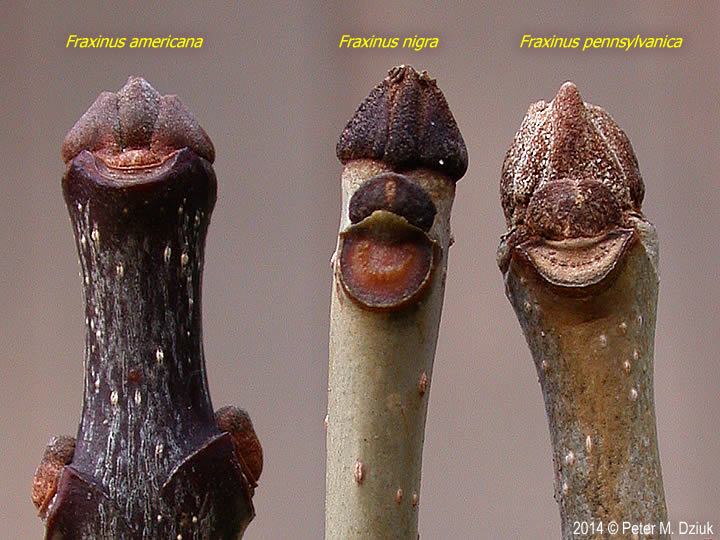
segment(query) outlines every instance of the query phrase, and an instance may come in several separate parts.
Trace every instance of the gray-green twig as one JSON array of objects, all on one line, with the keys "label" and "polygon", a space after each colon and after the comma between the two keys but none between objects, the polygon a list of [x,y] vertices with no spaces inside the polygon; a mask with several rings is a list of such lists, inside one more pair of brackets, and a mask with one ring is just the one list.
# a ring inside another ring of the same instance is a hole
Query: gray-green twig
[{"label": "gray-green twig", "polygon": [[342,175],[342,211],[337,248],[333,257],[333,282],[331,310],[326,496],[326,539],[416,539],[424,431],[430,382],[440,319],[450,242],[450,214],[456,182],[467,169],[467,152],[450,110],[435,81],[409,67],[401,66],[390,71],[388,76],[362,103],[340,137],[336,152],[344,167]]}]

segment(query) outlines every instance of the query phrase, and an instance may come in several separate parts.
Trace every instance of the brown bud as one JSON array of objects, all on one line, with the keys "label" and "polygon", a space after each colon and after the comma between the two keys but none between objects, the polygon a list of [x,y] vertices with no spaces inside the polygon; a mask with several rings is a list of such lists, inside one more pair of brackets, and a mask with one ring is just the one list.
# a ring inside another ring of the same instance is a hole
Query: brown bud
[{"label": "brown bud", "polygon": [[531,106],[505,159],[501,185],[502,202],[508,226],[512,231],[508,244],[503,242],[498,252],[500,269],[507,269],[513,246],[531,263],[544,279],[553,284],[565,287],[585,287],[599,283],[614,269],[634,237],[632,229],[627,226],[630,214],[640,212],[644,189],[637,162],[628,138],[603,109],[583,102],[576,86],[569,82],[563,85],[552,103],[538,102]]},{"label": "brown bud", "polygon": [[212,163],[214,159],[214,148],[207,135],[176,95],[161,96],[149,83],[139,77],[130,77],[124,87],[116,93],[103,92],[65,137],[62,149],[63,160],[68,163],[83,150],[90,151],[111,167],[133,169],[156,165],[180,148],[189,148],[201,157]]},{"label": "brown bud", "polygon": [[602,108],[583,102],[576,86],[568,81],[560,89],[554,100],[549,104],[543,101],[532,104],[506,156],[503,166],[501,188],[502,203],[508,227],[519,225],[525,221],[527,209],[534,192],[548,182],[565,178],[591,178],[600,182],[614,195],[621,210],[639,212],[644,194],[644,186],[635,155],[627,136]]},{"label": "brown bud", "polygon": [[531,239],[519,245],[519,249],[548,282],[565,287],[583,287],[599,283],[612,271],[632,239],[632,229],[623,228],[623,217],[616,196],[601,182],[594,179],[575,180],[567,178],[546,183],[537,188],[530,201],[526,216],[526,230]]},{"label": "brown bud", "polygon": [[40,517],[45,518],[50,505],[56,493],[59,478],[64,466],[71,463],[75,449],[75,438],[67,436],[58,436],[51,439],[46,447],[41,461],[34,474],[31,497],[33,502],[38,509]]},{"label": "brown bud", "polygon": [[424,231],[408,224],[405,219],[384,210],[377,210],[369,217],[340,234],[339,278],[348,295],[364,306],[373,309],[396,309],[406,306],[420,296],[429,282],[439,254],[437,244],[430,239]]},{"label": "brown bud", "polygon": [[219,431],[228,432],[233,438],[235,443],[236,455],[248,480],[255,487],[263,469],[263,452],[259,439],[256,434],[251,420],[247,412],[242,408],[231,406],[225,406],[215,411],[215,418]]},{"label": "brown bud", "polygon": [[622,224],[622,216],[620,207],[614,195],[602,182],[592,179],[573,180],[569,179],[561,179],[542,184],[534,193],[529,203],[526,215],[526,224],[529,234],[553,240],[583,237],[594,237],[611,228]]},{"label": "brown bud", "polygon": [[374,88],[349,121],[341,135],[336,148],[337,157],[343,164],[355,159],[372,159],[382,161],[396,171],[403,171],[423,167],[438,171],[457,182],[467,171],[467,150],[454,118],[442,93],[426,72],[420,74],[411,67],[402,65],[391,69],[381,84]]},{"label": "brown bud", "polygon": [[349,218],[352,223],[356,223],[369,216],[376,210],[387,210],[407,219],[409,223],[425,231],[429,231],[432,226],[437,210],[429,194],[421,187],[405,176],[392,173],[386,173],[374,177],[366,181],[353,195],[349,204]]}]

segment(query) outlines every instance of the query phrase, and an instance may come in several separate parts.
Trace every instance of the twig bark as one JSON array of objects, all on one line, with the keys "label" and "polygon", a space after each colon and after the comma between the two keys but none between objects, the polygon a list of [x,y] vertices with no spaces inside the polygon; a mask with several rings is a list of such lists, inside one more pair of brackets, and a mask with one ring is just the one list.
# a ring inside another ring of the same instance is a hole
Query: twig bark
[{"label": "twig bark", "polygon": [[84,401],[82,417],[74,449],[67,439],[54,440],[36,474],[33,496],[47,522],[47,539],[133,538],[227,539],[240,537],[255,513],[251,500],[255,480],[242,467],[246,460],[257,464],[257,456],[243,461],[241,445],[252,428],[239,409],[226,410],[218,419],[226,432],[241,424],[247,428],[242,438],[219,430],[212,409],[205,372],[201,322],[201,284],[205,238],[216,196],[216,180],[211,164],[215,156],[211,141],[176,96],[160,96],[144,79],[133,78],[116,94],[104,92],[65,138],[62,155],[68,166],[62,186],[74,229],[82,271],[86,326]]},{"label": "twig bark", "polygon": [[388,76],[362,103],[343,132],[336,150],[342,164],[342,211],[338,244],[332,261],[333,281],[331,308],[326,497],[326,539],[416,539],[424,427],[446,275],[448,250],[451,243],[450,216],[456,182],[467,169],[467,150],[444,97],[432,79],[408,66],[391,69]]},{"label": "twig bark", "polygon": [[[532,105],[507,155],[503,169],[502,200],[509,230],[498,249],[498,262],[505,279],[506,292],[520,322],[534,360],[544,396],[553,450],[555,496],[560,508],[563,538],[666,538],[667,515],[658,450],[653,392],[653,350],[658,284],[658,244],[655,229],[641,214],[644,186],[630,142],[610,116],[599,107],[583,103],[575,84],[565,83],[551,103],[540,102]],[[613,535],[613,521],[619,528]]]}]

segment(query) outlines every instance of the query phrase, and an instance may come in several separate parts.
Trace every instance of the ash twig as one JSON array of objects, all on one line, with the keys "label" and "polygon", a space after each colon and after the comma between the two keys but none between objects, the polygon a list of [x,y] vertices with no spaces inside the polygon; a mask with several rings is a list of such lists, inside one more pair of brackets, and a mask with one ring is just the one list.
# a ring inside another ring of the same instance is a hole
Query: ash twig
[{"label": "ash twig", "polygon": [[505,159],[500,193],[509,231],[498,248],[498,263],[504,276],[506,293],[516,313],[534,359],[545,402],[553,450],[555,496],[560,508],[563,539],[578,538],[573,523],[604,524],[606,530],[580,537],[613,538],[607,526],[610,522],[651,525],[642,538],[667,538],[660,526],[668,523],[658,449],[653,391],[653,350],[658,287],[658,243],[655,229],[641,213],[644,186],[633,150],[626,135],[603,109],[583,102],[575,85],[565,82],[552,102],[532,104]]},{"label": "ash twig", "polygon": [[[103,93],[64,139],[63,154],[67,167],[62,186],[75,234],[82,272],[86,325],[84,403],[77,438],[53,439],[36,474],[33,496],[47,522],[47,539],[156,538],[238,539],[254,516],[251,484],[243,470],[240,441],[253,439],[237,435],[236,422],[221,420],[229,427],[219,430],[212,408],[206,380],[201,323],[201,286],[205,239],[216,196],[216,180],[211,164],[215,156],[211,141],[176,96],[160,96],[144,79],[131,77],[119,93]],[[252,431],[249,421],[242,424]]]},{"label": "ash twig", "polygon": [[333,260],[333,282],[331,308],[326,490],[326,539],[416,539],[423,441],[428,398],[442,305],[450,240],[450,213],[457,181],[467,169],[467,151],[451,112],[435,81],[406,65],[391,69],[387,78],[361,104],[340,137],[336,152],[344,167],[342,175],[342,211],[338,241]]}]

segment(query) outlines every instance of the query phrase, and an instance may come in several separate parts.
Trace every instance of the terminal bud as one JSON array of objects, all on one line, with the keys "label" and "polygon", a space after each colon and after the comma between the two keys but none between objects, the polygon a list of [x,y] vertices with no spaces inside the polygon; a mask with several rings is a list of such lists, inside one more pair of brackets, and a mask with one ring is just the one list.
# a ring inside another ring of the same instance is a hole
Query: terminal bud
[{"label": "terminal bud", "polygon": [[391,69],[386,77],[361,104],[343,131],[336,146],[337,157],[343,164],[356,159],[371,159],[384,162],[396,171],[405,171],[423,167],[442,173],[455,182],[465,174],[468,164],[467,148],[444,96],[434,80],[425,72],[419,73],[411,66],[401,65]]},{"label": "terminal bud", "polygon": [[507,268],[511,257],[516,252],[530,262],[544,279],[555,285],[574,288],[594,285],[604,280],[617,265],[635,236],[630,222],[632,215],[639,215],[644,189],[636,158],[626,135],[603,109],[583,102],[575,84],[566,82],[551,103],[539,102],[531,106],[507,154],[503,167],[501,190],[502,204],[510,233],[500,245],[497,261],[504,272]]}]

